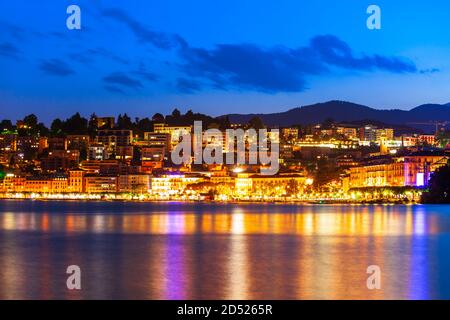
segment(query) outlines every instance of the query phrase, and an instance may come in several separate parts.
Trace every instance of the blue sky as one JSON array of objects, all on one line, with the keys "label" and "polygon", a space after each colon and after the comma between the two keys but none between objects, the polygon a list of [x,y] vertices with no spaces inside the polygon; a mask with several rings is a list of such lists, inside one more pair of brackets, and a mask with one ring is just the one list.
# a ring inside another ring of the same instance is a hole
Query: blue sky
[{"label": "blue sky", "polygon": [[[38,1],[15,0],[0,2],[0,118],[16,119],[34,111],[44,122],[56,117],[65,118],[78,111],[88,117],[94,110],[99,116],[126,112],[133,117],[151,116],[156,112],[169,113],[176,106],[183,112],[189,109],[214,115],[230,113],[276,112],[307,104],[335,99],[352,101],[378,108],[395,108],[408,109],[424,103],[450,103],[450,18],[450,2],[437,0],[432,3],[421,1],[364,1],[360,0],[324,1],[275,0],[155,1],[150,0],[116,1],[77,0],[67,1],[42,0]],[[369,30],[366,26],[366,9],[371,3],[381,7],[382,30]],[[66,7],[75,3],[81,7],[81,30],[67,30],[66,25]]]}]

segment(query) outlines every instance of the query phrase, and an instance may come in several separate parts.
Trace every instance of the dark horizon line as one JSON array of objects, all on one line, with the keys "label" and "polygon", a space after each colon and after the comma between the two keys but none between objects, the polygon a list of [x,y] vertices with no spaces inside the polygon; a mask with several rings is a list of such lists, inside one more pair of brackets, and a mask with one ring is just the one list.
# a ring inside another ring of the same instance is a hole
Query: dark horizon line
[{"label": "dark horizon line", "polygon": [[[208,113],[194,111],[192,108],[186,108],[185,113],[181,112],[180,107],[174,106],[172,111],[177,109],[182,113],[180,114],[185,114],[189,111],[191,111],[195,114],[202,114],[214,118],[218,118],[231,115],[268,115],[272,114],[285,113],[296,109],[300,109],[306,107],[313,107],[329,103],[345,103],[352,104],[356,106],[363,107],[378,111],[401,111],[408,112],[413,110],[419,107],[431,105],[450,107],[450,102],[446,103],[426,103],[420,104],[409,109],[392,108],[386,109],[382,109],[374,107],[364,104],[350,101],[346,100],[333,99],[321,102],[317,102],[303,105],[295,107],[291,107],[287,109],[278,111],[263,113],[231,113],[216,115],[212,115]],[[98,118],[109,117],[114,117],[116,120],[119,115],[127,115],[134,121],[135,118],[143,119],[147,118],[151,119],[152,115],[159,113],[164,116],[171,115],[170,113],[164,115],[164,113],[156,111],[151,115],[143,117],[135,116],[130,116],[129,111],[121,112],[119,114],[111,115],[98,115],[96,111],[92,111],[89,115],[86,116],[79,111],[74,112],[73,114],[67,115],[65,119],[58,117],[53,118],[51,121],[56,119],[65,120],[74,115],[78,113],[83,117],[89,119],[92,114],[96,114]],[[18,121],[29,115],[36,115],[39,121],[40,117],[36,112],[30,112],[15,120]],[[13,121],[13,119],[4,118],[2,117],[0,121],[4,120],[8,120]],[[46,121],[40,121],[42,122],[47,125]]]}]

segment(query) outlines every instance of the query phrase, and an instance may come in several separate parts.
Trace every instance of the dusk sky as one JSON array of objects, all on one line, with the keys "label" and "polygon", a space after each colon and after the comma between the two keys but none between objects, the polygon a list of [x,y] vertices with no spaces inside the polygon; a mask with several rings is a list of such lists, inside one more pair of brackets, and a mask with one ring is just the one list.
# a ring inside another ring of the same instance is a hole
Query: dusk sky
[{"label": "dusk sky", "polygon": [[[378,108],[395,108],[408,109],[424,103],[450,103],[450,4],[449,0],[423,1],[373,1],[351,0],[342,1],[256,0],[221,0],[209,1],[153,0],[106,1],[2,0],[0,6],[0,118],[17,119],[34,112],[45,123],[56,117],[66,118],[77,111],[87,117],[94,111],[100,116],[115,115],[126,112],[133,117],[151,117],[155,112],[170,113],[176,106],[183,112],[189,110],[216,115],[231,113],[277,112],[312,103],[335,99],[351,101]],[[66,26],[66,9],[71,3],[81,7],[81,30],[68,30]],[[366,26],[367,8],[371,3],[381,7],[381,30],[369,30]]]}]

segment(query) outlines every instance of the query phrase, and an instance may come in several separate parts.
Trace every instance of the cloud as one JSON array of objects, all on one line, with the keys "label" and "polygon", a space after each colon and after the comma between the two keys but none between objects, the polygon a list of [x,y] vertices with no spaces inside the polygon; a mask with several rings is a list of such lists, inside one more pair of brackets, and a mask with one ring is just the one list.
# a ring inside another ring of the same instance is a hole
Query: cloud
[{"label": "cloud", "polygon": [[103,10],[102,15],[106,17],[121,23],[128,27],[131,32],[142,42],[149,43],[158,48],[166,50],[181,46],[187,45],[184,39],[177,35],[173,35],[166,33],[160,32],[156,32],[146,27],[136,20],[131,17],[124,11],[120,9],[113,8]]},{"label": "cloud", "polygon": [[312,39],[311,38],[310,47],[315,54],[316,52],[323,63],[346,69],[369,71],[376,69],[384,70],[396,73],[413,72],[417,72],[417,69],[414,63],[403,58],[395,57],[388,57],[376,54],[372,56],[363,55],[360,57],[355,57],[352,50],[348,44],[335,36],[329,35],[325,35],[323,36],[317,36]]},{"label": "cloud", "polygon": [[113,93],[119,93],[125,95],[126,95],[125,91],[124,91],[121,89],[115,86],[107,85],[105,85],[104,88],[106,90]]},{"label": "cloud", "polygon": [[19,59],[19,55],[20,53],[19,49],[12,44],[8,42],[4,42],[0,44],[0,56],[2,56],[15,59]]},{"label": "cloud", "polygon": [[146,81],[150,82],[154,82],[158,80],[160,78],[155,73],[144,71],[133,71],[132,74],[137,76]]},{"label": "cloud", "polygon": [[1,21],[0,22],[0,33],[4,33],[4,35],[7,35],[15,39],[15,40],[22,41],[26,38],[26,33],[25,29],[16,25],[7,22]]},{"label": "cloud", "polygon": [[432,69],[428,69],[420,70],[421,75],[422,74],[431,74],[436,73],[442,71],[438,68],[430,68]]},{"label": "cloud", "polygon": [[106,83],[118,86],[127,87],[125,88],[139,89],[143,87],[142,83],[138,80],[134,79],[130,77],[126,74],[122,72],[114,72],[109,75],[104,77],[103,80]]},{"label": "cloud", "polygon": [[63,61],[58,59],[50,59],[46,60],[42,60],[39,67],[45,73],[49,75],[51,75],[63,77],[68,76],[75,73],[76,72],[72,69],[71,69],[69,65]]},{"label": "cloud", "polygon": [[181,70],[190,77],[208,79],[214,87],[224,90],[232,89],[260,91],[269,93],[286,92],[297,92],[304,91],[307,87],[307,80],[309,76],[331,73],[333,68],[348,70],[370,72],[380,70],[395,73],[415,73],[419,71],[413,62],[403,58],[378,55],[364,55],[356,56],[348,44],[333,35],[313,37],[308,45],[294,49],[281,46],[266,48],[251,44],[225,44],[217,45],[211,50],[199,48],[184,48],[180,53],[185,62],[181,64]]},{"label": "cloud", "polygon": [[79,52],[69,54],[69,57],[73,60],[85,64],[91,64],[94,60],[98,58],[105,59],[105,58],[123,65],[127,65],[130,64],[130,61],[117,55],[110,51],[104,48],[99,47],[97,48],[93,48],[89,49]]},{"label": "cloud", "polygon": [[308,89],[308,81],[311,76],[338,73],[344,71],[370,72],[381,71],[401,74],[406,73],[420,73],[415,64],[406,58],[376,54],[370,55],[355,52],[347,43],[333,35],[324,35],[313,37],[307,45],[295,48],[291,48],[282,46],[264,47],[253,44],[218,44],[211,49],[191,47],[188,42],[178,35],[154,31],[140,23],[121,9],[114,8],[102,10],[103,16],[123,24],[143,43],[150,44],[157,48],[165,50],[176,50],[181,60],[178,64],[183,75],[176,79],[176,87],[182,92],[200,91],[205,85],[219,90],[246,90],[270,93],[287,92],[300,92]]},{"label": "cloud", "polygon": [[183,57],[187,62],[182,66],[182,70],[188,75],[194,77],[201,77],[212,81],[215,87],[226,90],[232,87],[234,88],[256,90],[269,92],[280,91],[301,91],[305,88],[304,73],[308,68],[311,73],[320,71],[321,66],[313,63],[309,65],[307,60],[300,56],[296,58],[296,53],[286,48],[280,48],[264,49],[254,45],[248,44],[241,45],[217,45],[214,50],[198,49],[191,49],[183,51]]},{"label": "cloud", "polygon": [[201,90],[201,85],[196,81],[190,79],[184,78],[178,78],[176,83],[176,87],[179,92],[189,94],[196,92]]}]

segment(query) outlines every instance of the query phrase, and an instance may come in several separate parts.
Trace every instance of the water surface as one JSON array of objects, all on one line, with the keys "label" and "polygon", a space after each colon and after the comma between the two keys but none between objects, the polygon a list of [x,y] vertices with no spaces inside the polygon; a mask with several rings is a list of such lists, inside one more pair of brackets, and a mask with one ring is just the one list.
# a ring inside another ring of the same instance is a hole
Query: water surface
[{"label": "water surface", "polygon": [[[0,205],[0,299],[366,299],[450,299],[450,206],[354,205],[301,205],[255,204],[86,202],[31,201],[1,200]],[[82,271],[82,291],[69,291],[66,287],[66,268],[70,265],[79,265]],[[382,273],[381,290],[368,290],[366,284],[368,265],[379,265]]]}]

